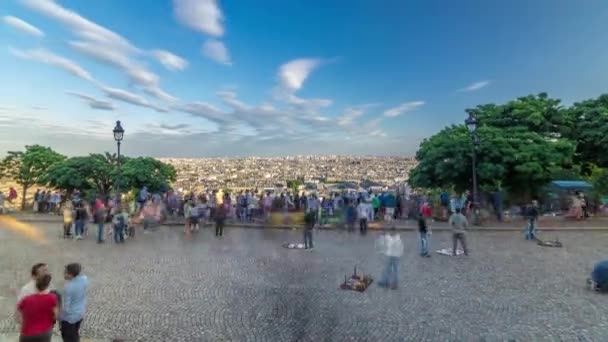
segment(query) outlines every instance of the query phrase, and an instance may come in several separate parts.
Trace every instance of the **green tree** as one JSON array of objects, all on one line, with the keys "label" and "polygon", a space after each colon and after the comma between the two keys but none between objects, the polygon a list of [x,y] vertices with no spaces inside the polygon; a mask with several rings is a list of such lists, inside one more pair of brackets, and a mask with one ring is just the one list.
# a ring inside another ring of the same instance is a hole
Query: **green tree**
[{"label": "green tree", "polygon": [[45,184],[44,178],[49,168],[55,164],[63,161],[65,157],[49,148],[38,145],[26,146],[25,152],[19,151],[13,152],[9,152],[0,164],[1,173],[5,176],[10,178],[22,187],[22,200],[21,207],[25,210],[27,190],[32,186],[37,184],[41,185]]},{"label": "green tree", "polygon": [[166,190],[170,187],[170,183],[175,181],[176,177],[176,172],[173,166],[162,162],[153,158],[147,157],[140,157],[136,158],[127,158],[122,164],[121,184],[124,184],[124,189],[138,189],[146,185],[151,192]]},{"label": "green tree", "polygon": [[[557,174],[566,171],[576,172],[577,168],[573,160],[575,143],[564,137],[571,132],[569,127],[561,127],[571,122],[566,111],[559,106],[559,101],[550,99],[544,94],[520,98],[503,105],[488,104],[467,110],[478,118],[477,171],[480,189],[491,190],[503,187],[511,193],[525,199],[537,194],[541,188]],[[472,160],[471,155],[473,147],[472,139],[463,124],[446,128],[430,138],[423,141],[415,157],[419,163],[410,173],[410,184],[415,187],[432,188],[454,188],[457,192],[472,188]]]},{"label": "green tree", "polygon": [[576,161],[582,165],[582,172],[587,175],[591,174],[595,165],[604,168],[608,168],[608,154],[604,152],[608,149],[608,94],[604,94],[596,99],[592,99],[577,103],[569,108],[570,121],[573,122],[573,129],[568,136],[572,140],[577,141],[576,154]]}]

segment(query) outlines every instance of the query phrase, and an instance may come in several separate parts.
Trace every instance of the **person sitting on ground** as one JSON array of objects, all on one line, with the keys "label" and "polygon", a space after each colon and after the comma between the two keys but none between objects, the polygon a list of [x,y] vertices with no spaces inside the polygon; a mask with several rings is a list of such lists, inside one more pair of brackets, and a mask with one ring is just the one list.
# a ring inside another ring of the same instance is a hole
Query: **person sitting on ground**
[{"label": "person sitting on ground", "polygon": [[608,292],[608,260],[604,260],[595,264],[595,265],[591,274],[591,278],[587,280],[593,290],[604,292]]},{"label": "person sitting on ground", "polygon": [[18,304],[18,310],[21,316],[22,324],[19,342],[51,342],[52,335],[52,331],[55,321],[58,316],[58,299],[56,295],[49,293],[49,289],[51,278],[51,274],[45,274],[36,280],[35,285],[36,293],[29,295],[21,300]]}]

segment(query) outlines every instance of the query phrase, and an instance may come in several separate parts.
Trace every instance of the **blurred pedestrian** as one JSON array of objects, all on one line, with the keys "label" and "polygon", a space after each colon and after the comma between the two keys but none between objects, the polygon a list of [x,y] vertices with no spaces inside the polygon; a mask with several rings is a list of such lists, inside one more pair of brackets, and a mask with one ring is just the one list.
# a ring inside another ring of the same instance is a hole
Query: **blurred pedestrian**
[{"label": "blurred pedestrian", "polygon": [[419,243],[420,247],[420,255],[423,257],[430,257],[431,255],[429,252],[430,247],[429,246],[429,239],[431,232],[428,226],[427,219],[424,215],[419,215],[418,220]]},{"label": "blurred pedestrian", "polygon": [[400,237],[395,228],[393,227],[389,234],[384,234],[384,241],[382,245],[384,248],[384,253],[386,257],[385,266],[382,276],[378,285],[381,287],[389,287],[395,290],[398,286],[398,266],[399,260],[403,253],[404,247]]}]

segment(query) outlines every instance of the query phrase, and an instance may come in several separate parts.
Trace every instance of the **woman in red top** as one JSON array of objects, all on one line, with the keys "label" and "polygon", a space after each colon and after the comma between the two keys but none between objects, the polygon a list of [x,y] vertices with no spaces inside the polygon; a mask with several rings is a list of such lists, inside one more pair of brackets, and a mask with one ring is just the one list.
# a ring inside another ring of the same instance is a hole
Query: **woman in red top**
[{"label": "woman in red top", "polygon": [[39,292],[26,297],[21,300],[18,305],[18,309],[22,317],[22,325],[20,338],[20,342],[51,342],[53,326],[57,316],[58,308],[58,303],[56,295],[49,293],[44,293],[48,288],[51,281],[51,276],[47,274],[36,280],[36,287]]}]

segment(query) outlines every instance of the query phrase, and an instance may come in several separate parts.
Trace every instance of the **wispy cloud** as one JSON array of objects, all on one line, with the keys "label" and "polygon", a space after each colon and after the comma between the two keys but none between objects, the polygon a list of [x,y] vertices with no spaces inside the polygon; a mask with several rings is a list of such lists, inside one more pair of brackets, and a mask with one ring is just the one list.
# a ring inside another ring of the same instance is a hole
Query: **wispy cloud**
[{"label": "wispy cloud", "polygon": [[232,64],[229,53],[223,42],[211,39],[206,41],[203,46],[201,50],[204,56],[205,56],[212,60],[225,65],[230,65]]},{"label": "wispy cloud", "polygon": [[174,0],[173,5],[174,13],[177,20],[186,27],[213,37],[220,37],[224,34],[223,19],[223,15],[216,0]]},{"label": "wispy cloud", "polygon": [[423,101],[411,101],[413,102],[409,102],[403,103],[398,106],[388,109],[384,112],[384,116],[387,117],[391,118],[399,116],[405,113],[413,111],[424,105],[426,103]]},{"label": "wispy cloud", "polygon": [[[74,11],[63,7],[54,1],[46,0],[21,0],[25,5],[31,9],[66,26],[79,40],[68,42],[71,47],[80,53],[103,63],[119,69],[128,77],[132,84],[143,88],[160,89],[160,78],[156,74],[149,70],[141,60],[141,57],[152,56],[166,68],[173,69],[185,68],[187,62],[180,57],[164,50],[154,50],[147,52],[139,48],[119,34],[87,19]],[[161,100],[166,100],[165,91],[150,91],[151,95]]]},{"label": "wispy cloud", "polygon": [[15,29],[33,36],[38,37],[44,37],[45,35],[43,31],[38,28],[19,18],[12,16],[5,16],[2,18],[5,24]]},{"label": "wispy cloud", "polygon": [[186,69],[189,63],[184,59],[168,51],[162,50],[153,50],[151,53],[159,62],[169,70],[174,71],[180,71]]},{"label": "wispy cloud", "polygon": [[90,108],[100,110],[105,110],[112,111],[116,109],[116,107],[113,103],[106,101],[98,100],[92,96],[91,96],[77,92],[71,91],[66,91],[66,94],[77,97],[86,101]]},{"label": "wispy cloud", "polygon": [[491,82],[490,80],[484,80],[482,81],[478,81],[471,84],[463,88],[459,89],[460,92],[470,92],[474,91],[479,90],[488,86],[492,83]]},{"label": "wispy cloud", "polygon": [[103,90],[107,97],[137,106],[150,108],[158,112],[167,112],[167,110],[154,105],[150,103],[143,97],[125,90],[116,88],[105,87],[101,90]]},{"label": "wispy cloud", "polygon": [[21,50],[8,47],[10,52],[17,57],[42,63],[58,67],[73,75],[88,81],[96,82],[88,71],[87,71],[75,62],[69,59],[65,58],[45,49],[39,49]]}]

